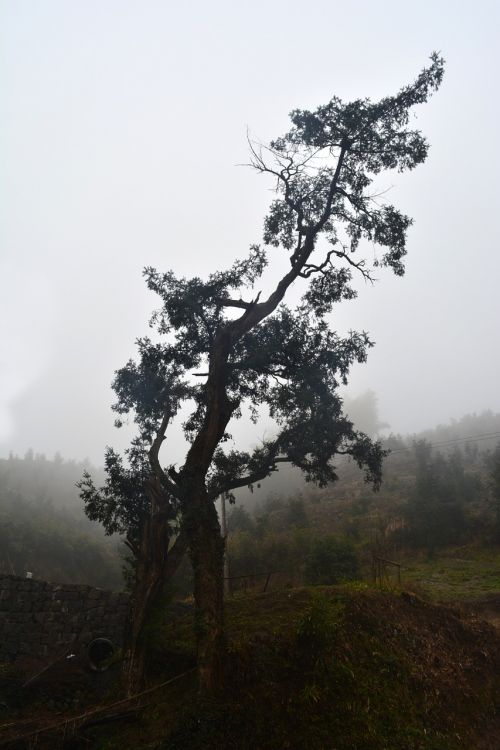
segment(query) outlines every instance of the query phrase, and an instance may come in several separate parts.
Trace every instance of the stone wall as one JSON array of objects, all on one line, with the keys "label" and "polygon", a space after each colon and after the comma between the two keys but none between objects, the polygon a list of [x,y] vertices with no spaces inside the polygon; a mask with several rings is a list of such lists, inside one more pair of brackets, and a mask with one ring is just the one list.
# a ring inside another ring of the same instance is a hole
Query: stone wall
[{"label": "stone wall", "polygon": [[47,658],[58,656],[67,645],[69,651],[76,651],[86,647],[94,637],[107,637],[117,646],[122,645],[129,608],[129,595],[125,593],[115,593],[83,585],[57,584],[11,576],[0,576],[0,662],[13,660],[19,657]]}]

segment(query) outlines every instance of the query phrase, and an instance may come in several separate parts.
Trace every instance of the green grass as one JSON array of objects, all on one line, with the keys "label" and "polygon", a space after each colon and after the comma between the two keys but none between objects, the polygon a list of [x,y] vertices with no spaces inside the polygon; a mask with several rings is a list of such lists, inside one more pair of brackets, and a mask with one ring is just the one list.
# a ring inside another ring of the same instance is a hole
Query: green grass
[{"label": "green grass", "polygon": [[477,600],[489,594],[500,594],[500,552],[498,548],[487,549],[483,548],[467,547],[440,553],[430,560],[423,558],[415,560],[407,560],[403,562],[402,573],[403,584],[407,585],[416,584],[436,601],[460,601]]},{"label": "green grass", "polygon": [[[73,747],[89,750],[301,750],[493,750],[500,728],[500,641],[492,628],[476,620],[461,619],[456,609],[445,608],[407,592],[382,590],[359,582],[338,586],[325,586],[284,589],[228,599],[226,606],[227,653],[225,687],[215,698],[200,700],[194,672],[148,695],[149,704],[134,720],[105,724],[86,731],[86,739]],[[192,606],[181,603],[166,604],[156,612],[148,631],[150,684],[159,684],[195,666]],[[459,550],[432,561],[406,563],[418,582],[427,575],[441,576],[449,588],[454,581],[461,592],[483,590],[491,566],[491,556],[476,550]],[[470,584],[472,572],[481,583]]]},{"label": "green grass", "polygon": [[[199,700],[192,676],[159,693],[136,726],[100,729],[92,746],[96,750],[120,750],[124,747],[158,750],[349,750],[451,750],[493,747],[481,744],[477,732],[490,730],[500,698],[498,644],[493,634],[477,625],[469,629],[449,611],[410,595],[377,590],[359,585],[284,590],[231,599],[227,604],[226,616],[228,645],[226,686],[214,701]],[[175,618],[165,617],[163,628],[157,628],[152,651],[158,681],[194,663],[192,616],[187,613]]]}]

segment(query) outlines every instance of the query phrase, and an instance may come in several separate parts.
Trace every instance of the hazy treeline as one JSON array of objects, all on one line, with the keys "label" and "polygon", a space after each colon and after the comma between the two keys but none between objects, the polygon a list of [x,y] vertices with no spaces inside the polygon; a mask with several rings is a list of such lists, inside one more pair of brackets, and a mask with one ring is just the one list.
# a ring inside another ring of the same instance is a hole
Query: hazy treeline
[{"label": "hazy treeline", "polygon": [[[344,565],[352,572],[356,568],[349,562],[354,554],[358,561],[368,564],[373,551],[393,554],[422,552],[431,556],[441,548],[472,543],[500,544],[500,416],[485,411],[416,436],[391,436],[382,441],[392,451],[385,460],[383,485],[376,494],[365,484],[357,467],[347,459],[338,459],[339,482],[322,489],[301,484],[289,492],[290,472],[283,483],[285,491],[279,492],[279,476],[274,477],[274,493],[263,500],[248,506],[237,505],[230,510],[228,547],[234,587],[241,587],[239,576],[250,575],[252,585],[264,584],[266,573],[271,572],[284,582],[305,583],[315,578],[324,583],[318,572],[314,577],[310,573],[312,562],[317,559],[321,548],[324,574],[332,583]],[[325,551],[325,546],[333,550],[329,558]]]},{"label": "hazy treeline", "polygon": [[486,450],[492,450],[500,440],[500,413],[495,413],[490,410],[486,410],[479,414],[468,414],[457,420],[453,419],[447,425],[439,425],[434,428],[419,433],[418,438],[427,440],[431,443],[440,443],[448,441],[462,441],[473,452],[482,453]]},{"label": "hazy treeline", "polygon": [[[337,462],[339,481],[321,490],[305,483],[298,471],[282,469],[251,495],[241,493],[228,513],[229,530],[228,549],[234,586],[264,585],[267,574],[272,573],[274,583],[334,582],[339,576],[352,577],[378,544],[390,550],[422,550],[430,554],[444,546],[479,542],[500,544],[500,424],[500,415],[489,412],[469,416],[418,435],[383,437],[384,445],[391,451],[384,463],[384,476],[381,491],[374,494],[353,462],[341,456]],[[57,454],[52,460],[30,451],[22,458],[13,455],[0,461],[0,572],[24,575],[28,569],[38,578],[63,582],[82,582],[108,588],[123,587],[120,539],[106,537],[100,525],[86,519],[75,483],[89,467],[99,483],[103,473],[85,462],[67,461]],[[366,429],[381,430],[373,392],[348,404],[354,419],[354,413]],[[177,582],[182,592],[190,593],[190,572],[187,560]]]},{"label": "hazy treeline", "polygon": [[30,570],[36,578],[60,582],[75,582],[116,589],[122,587],[121,559],[117,549],[118,540],[106,538],[101,527],[89,521],[85,516],[75,483],[80,479],[84,469],[89,467],[88,462],[65,461],[58,454],[50,461],[43,455],[30,451],[22,458],[12,455],[7,459],[0,459],[0,572],[22,575]]}]

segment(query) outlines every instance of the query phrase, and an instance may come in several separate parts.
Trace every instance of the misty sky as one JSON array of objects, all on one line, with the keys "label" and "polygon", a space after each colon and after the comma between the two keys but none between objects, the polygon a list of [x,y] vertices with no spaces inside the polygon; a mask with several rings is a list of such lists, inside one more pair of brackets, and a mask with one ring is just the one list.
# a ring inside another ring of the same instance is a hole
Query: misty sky
[{"label": "misty sky", "polygon": [[[350,392],[353,396],[369,388],[378,393],[381,417],[394,431],[413,432],[486,407],[500,412],[499,98],[500,5],[496,2],[319,1],[179,2],[144,0],[3,0],[0,4],[0,283],[0,456],[29,449],[101,462],[105,444],[124,445],[113,426],[111,381],[115,370],[134,354],[134,338],[147,332],[147,318],[157,302],[144,286],[140,271],[146,264],[188,275],[209,273],[245,255],[250,243],[260,241],[271,183],[238,165],[247,160],[246,129],[264,142],[286,131],[291,108],[313,108],[337,94],[345,99],[392,94],[415,78],[433,50],[441,51],[448,63],[442,89],[418,113],[418,124],[432,144],[426,164],[405,175],[382,175],[376,185],[389,190],[388,199],[416,220],[409,234],[407,271],[403,280],[381,270],[376,286],[359,285],[360,299],[337,306],[331,322],[338,330],[367,329],[376,343],[367,364],[353,368]],[[265,423],[249,431],[241,424],[236,435],[263,435]]]}]

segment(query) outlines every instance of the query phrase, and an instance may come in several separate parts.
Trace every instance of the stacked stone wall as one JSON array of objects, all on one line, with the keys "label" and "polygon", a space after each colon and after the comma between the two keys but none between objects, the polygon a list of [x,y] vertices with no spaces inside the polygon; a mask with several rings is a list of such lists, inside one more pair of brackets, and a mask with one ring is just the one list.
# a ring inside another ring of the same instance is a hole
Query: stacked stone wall
[{"label": "stacked stone wall", "polygon": [[129,608],[129,595],[97,589],[85,585],[57,584],[11,576],[0,576],[0,661],[11,661],[20,657],[47,658],[58,655],[68,647],[68,651],[75,651],[84,648],[96,637],[107,637],[117,646],[122,645]]}]

